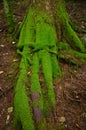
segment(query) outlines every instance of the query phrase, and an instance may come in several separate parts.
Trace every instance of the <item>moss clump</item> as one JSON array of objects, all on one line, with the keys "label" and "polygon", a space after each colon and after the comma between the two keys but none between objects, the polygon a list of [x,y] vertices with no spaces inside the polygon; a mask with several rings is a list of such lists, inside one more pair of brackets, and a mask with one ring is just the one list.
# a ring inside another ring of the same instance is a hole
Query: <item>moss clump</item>
[{"label": "moss clump", "polygon": [[33,56],[32,62],[33,60],[31,70],[32,71],[31,76],[31,89],[30,87],[32,100],[33,103],[32,103],[34,118],[36,122],[37,126],[37,128],[40,130],[44,130],[46,126],[46,123],[43,111],[44,105],[43,97],[41,87],[39,80],[39,74],[38,76],[39,70],[39,60],[38,55],[36,52]]},{"label": "moss clump", "polygon": [[26,90],[27,75],[28,69],[28,60],[30,56],[29,53],[30,55],[30,49],[28,49],[28,44],[32,42],[33,42],[34,35],[33,31],[34,32],[32,19],[31,15],[33,12],[33,10],[29,10],[27,17],[24,22],[23,26],[21,30],[19,42],[17,48],[20,50],[18,51],[22,56],[22,57],[20,65],[20,71],[18,77],[17,83],[15,87],[14,104],[14,128],[15,130],[19,130],[20,126],[23,130],[29,130],[27,129],[35,130],[34,123],[32,116],[32,113],[31,108],[29,104],[27,95]]},{"label": "moss clump", "polygon": [[[70,26],[68,23],[64,29],[64,35],[66,38],[66,39],[74,49],[76,49],[82,52],[84,52],[85,49],[83,44],[82,41],[81,41],[73,30],[71,26]],[[74,45],[74,43],[75,43],[75,44]]]},{"label": "moss clump", "polygon": [[81,53],[75,50],[71,49],[69,45],[67,43],[59,42],[58,45],[58,53],[57,54],[60,59],[64,59],[65,61],[70,62],[74,64],[78,64],[81,60],[81,62],[85,62],[86,60],[86,54],[85,53]]},{"label": "moss clump", "polygon": [[[47,88],[48,100],[47,98],[49,107],[53,106],[55,109],[55,97],[53,85],[53,75],[54,77],[60,75],[55,73],[57,72],[58,74],[59,72],[59,68],[60,70],[57,60],[56,55],[51,55],[50,51],[54,51],[57,52],[56,47],[56,41],[57,41],[56,37],[56,33],[53,23],[53,19],[52,21],[48,20],[51,18],[49,16],[45,15],[45,11],[41,16],[41,12],[40,14],[39,12],[37,17],[35,17],[36,23],[36,43],[34,47],[36,51],[37,49],[38,51],[38,53],[42,66],[44,78],[46,83],[45,83]],[[54,59],[55,65],[54,63],[54,67],[53,69],[53,65],[52,63]],[[49,108],[46,108],[46,112],[47,110]]]},{"label": "moss clump", "polygon": [[[22,57],[20,65],[20,71],[18,77],[17,83],[15,88],[14,103],[14,129],[17,130],[23,129],[24,130],[35,130],[35,127],[33,119],[35,120],[37,127],[38,130],[42,130],[46,129],[46,126],[45,113],[49,113],[53,108],[55,111],[55,96],[53,82],[53,77],[57,78],[61,75],[60,67],[58,62],[58,58],[66,59],[72,62],[73,64],[76,57],[76,59],[80,58],[82,60],[86,60],[86,55],[77,52],[70,49],[69,45],[62,42],[58,42],[57,40],[56,31],[51,16],[49,17],[47,13],[39,8],[35,6],[34,6],[29,9],[29,10],[20,28],[21,28],[20,36],[18,46],[17,44],[18,51],[17,51]],[[61,1],[58,1],[58,14],[57,16],[61,25],[64,30],[63,31],[63,36],[67,39],[65,40],[73,42],[75,43],[74,48],[76,48],[83,52],[84,51],[84,47],[73,30],[69,24],[70,22],[64,6],[63,0],[59,0]],[[26,89],[27,74],[28,68],[31,64],[31,84],[30,88],[32,103],[33,114],[32,116],[32,111],[30,106],[28,100]],[[40,63],[43,74],[45,82],[45,86],[44,89],[42,88],[39,79],[39,77]],[[34,114],[34,119],[33,117]]]},{"label": "moss clump", "polygon": [[34,126],[34,122],[32,118],[32,114],[30,106],[28,102],[28,99],[26,91],[26,83],[27,79],[28,63],[27,58],[24,56],[28,56],[28,51],[27,47],[24,47],[23,52],[24,53],[26,54],[22,57],[20,65],[20,72],[18,78],[17,83],[15,87],[14,103],[14,128],[15,130],[19,130],[19,128],[22,128],[24,130],[29,130],[27,129],[31,130],[35,130]]},{"label": "moss clump", "polygon": [[32,7],[31,9],[28,10],[30,11],[28,11],[26,16],[23,22],[20,35],[19,40],[17,47],[19,49],[23,48],[25,46],[29,47],[31,43],[31,45],[33,45],[35,38],[35,28],[34,21],[33,16],[34,18],[34,11]]},{"label": "moss clump", "polygon": [[86,51],[85,50],[84,46],[80,40],[77,35],[74,31],[71,25],[71,22],[68,15],[65,7],[65,3],[64,0],[60,0],[60,1],[57,0],[57,5],[56,3],[57,12],[56,10],[57,14],[56,16],[57,22],[58,23],[59,22],[61,27],[63,36],[66,40],[73,48],[78,50],[82,52]]}]

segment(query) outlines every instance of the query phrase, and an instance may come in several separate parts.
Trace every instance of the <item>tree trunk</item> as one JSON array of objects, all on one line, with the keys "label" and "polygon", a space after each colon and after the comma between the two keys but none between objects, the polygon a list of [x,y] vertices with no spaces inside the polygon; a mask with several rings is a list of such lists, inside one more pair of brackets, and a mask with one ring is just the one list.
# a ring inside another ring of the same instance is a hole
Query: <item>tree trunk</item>
[{"label": "tree trunk", "polygon": [[[70,60],[71,60],[72,63],[75,58],[74,59],[74,55],[77,54],[76,58],[85,59],[86,61],[86,55],[82,55],[82,54],[75,51],[71,50],[71,47],[82,52],[84,51],[84,47],[82,43],[79,39],[75,32],[73,30],[71,26],[71,21],[70,21],[67,13],[65,8],[65,4],[64,0],[37,0],[33,0],[30,7],[29,8],[25,18],[22,24],[22,28],[20,33],[19,42],[17,48],[18,48],[18,52],[21,54],[22,58],[26,57],[26,60],[21,61],[20,68],[20,75],[19,75],[16,87],[15,94],[14,102],[15,120],[16,123],[14,125],[16,130],[19,130],[18,123],[19,122],[20,122],[23,130],[28,130],[29,126],[30,128],[30,123],[32,124],[32,129],[30,130],[35,130],[35,128],[33,125],[32,116],[31,116],[29,107],[26,100],[22,100],[24,101],[22,102],[15,103],[20,100],[21,91],[20,88],[23,89],[22,87],[26,87],[19,83],[23,81],[25,82],[26,78],[24,81],[21,77],[26,77],[25,72],[27,75],[27,71],[23,71],[27,69],[28,63],[29,65],[29,69],[31,69],[30,80],[31,78],[31,84],[30,88],[32,103],[32,109],[34,117],[35,123],[36,121],[36,126],[38,130],[47,130],[46,126],[46,122],[45,115],[49,115],[52,110],[55,110],[55,96],[53,84],[53,78],[59,78],[60,75],[61,77],[61,70],[59,65],[58,58],[60,58]],[[45,85],[41,88],[41,83],[39,79],[39,73],[40,69],[41,69],[43,77],[44,77]],[[24,49],[25,47],[27,51],[28,49],[28,56],[25,52]],[[70,56],[68,59],[65,54],[69,54]],[[26,105],[25,109],[29,110],[24,110],[24,108],[23,108],[24,104]],[[29,123],[28,115],[30,115],[29,118],[30,118],[30,122]],[[27,98],[26,93],[27,92],[23,91],[24,93]],[[24,95],[21,97],[25,99]],[[64,43],[65,40],[68,43]],[[25,111],[23,115],[23,110]],[[27,115],[24,120],[25,115]],[[41,63],[41,68],[40,66]]]},{"label": "tree trunk", "polygon": [[6,19],[7,28],[9,33],[12,34],[14,31],[14,27],[15,29],[14,24],[15,24],[13,14],[12,4],[12,0],[3,0],[4,7]]}]

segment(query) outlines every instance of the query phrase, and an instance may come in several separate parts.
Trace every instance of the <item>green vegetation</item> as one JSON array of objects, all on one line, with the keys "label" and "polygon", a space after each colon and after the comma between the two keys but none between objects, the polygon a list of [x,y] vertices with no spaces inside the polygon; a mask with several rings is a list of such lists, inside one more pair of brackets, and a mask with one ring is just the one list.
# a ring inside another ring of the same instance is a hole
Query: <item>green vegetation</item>
[{"label": "green vegetation", "polygon": [[39,74],[38,76],[39,70],[39,60],[38,55],[36,52],[33,56],[33,57],[32,61],[33,59],[31,70],[32,70],[31,77],[31,89],[30,87],[31,91],[31,94],[33,103],[32,104],[33,110],[34,118],[37,124],[38,129],[40,130],[44,130],[45,128],[46,123],[45,125],[46,122],[44,117],[43,108],[44,104],[42,92],[41,87],[39,80]]},{"label": "green vegetation", "polygon": [[[31,118],[30,120],[32,121],[30,109],[27,103],[27,100],[25,89],[26,76],[27,76],[28,63],[31,63],[31,72],[32,70],[31,77],[31,86],[30,91],[31,89],[32,105],[34,117],[35,120],[38,125],[38,129],[41,130],[43,130],[45,127],[46,122],[45,119],[44,115],[44,111],[48,112],[50,108],[51,107],[55,108],[55,96],[53,86],[53,81],[52,76],[53,78],[53,72],[54,72],[54,76],[56,73],[55,71],[59,71],[59,67],[57,65],[56,67],[55,64],[58,65],[58,63],[56,59],[56,54],[55,56],[50,54],[48,50],[56,50],[55,41],[56,43],[56,33],[54,27],[51,23],[53,21],[49,21],[49,19],[48,14],[47,16],[45,12],[38,13],[38,16],[35,16],[35,9],[31,8],[28,13],[24,21],[24,22],[20,35],[20,39],[17,47],[18,49],[18,51],[17,51],[22,57],[21,63],[20,66],[20,72],[15,91],[14,103],[15,119],[15,120],[13,121],[18,122],[18,119],[22,126],[23,124],[25,119],[21,121],[21,117],[25,116],[26,112],[28,112],[29,117]],[[45,109],[44,106],[43,95],[41,86],[40,85],[38,73],[39,73],[39,66],[40,60],[42,65],[44,77],[46,84],[48,97],[47,101],[48,105]],[[55,58],[55,63],[54,65],[55,67],[54,70],[53,70],[52,63],[52,62]],[[25,109],[24,115],[23,116],[22,110]],[[24,107],[26,104],[26,108],[22,108],[24,104]],[[45,22],[48,20],[49,24]],[[20,101],[20,100],[22,99],[22,105]],[[28,118],[26,120],[30,122]],[[32,54],[32,58],[30,57]],[[53,34],[53,39],[52,37]],[[28,125],[27,128],[29,127]],[[46,36],[45,34],[46,32]],[[23,48],[23,52],[22,50]],[[20,112],[19,110],[20,108]],[[29,109],[29,113],[28,111]],[[18,112],[18,116],[17,114]]]},{"label": "green vegetation", "polygon": [[[31,108],[29,103],[28,100],[26,89],[27,78],[28,68],[28,64],[30,60],[29,57],[29,51],[28,46],[24,44],[22,49],[23,49],[22,51],[20,50],[17,51],[22,57],[20,65],[20,71],[18,77],[17,83],[15,87],[14,103],[14,128],[15,130],[19,130],[21,128],[24,130],[35,130],[34,124]],[[30,35],[29,37],[26,37],[27,31],[25,28],[26,24],[26,21],[25,24],[22,28],[21,31],[20,38],[18,46],[20,46],[20,43],[25,43],[33,41],[32,40],[33,33],[31,30],[31,33],[29,28],[28,27],[28,31]],[[25,36],[26,38],[27,39],[23,39],[22,36]],[[21,45],[22,48],[22,44]]]},{"label": "green vegetation", "polygon": [[16,86],[15,87],[14,105],[14,129],[16,130],[20,130],[21,127],[23,130],[29,130],[27,129],[31,130],[35,130],[34,125],[33,119],[32,118],[32,114],[30,106],[28,102],[28,99],[26,89],[27,76],[28,68],[28,59],[27,61],[28,53],[28,49],[29,48],[25,47],[23,49],[23,54],[20,65],[20,70]]},{"label": "green vegetation", "polygon": [[[55,105],[56,105],[54,89],[53,82],[53,78],[57,78],[58,79],[61,75],[61,71],[59,63],[59,58],[74,63],[78,64],[76,62],[79,58],[82,62],[82,60],[86,60],[86,54],[80,53],[81,52],[84,52],[84,47],[82,43],[79,39],[75,32],[73,30],[70,24],[70,21],[67,13],[65,9],[64,2],[63,0],[57,1],[59,0],[56,0],[58,4],[57,8],[56,6],[57,12],[56,19],[59,26],[61,26],[63,33],[64,38],[65,38],[68,43],[65,43],[64,41],[59,42],[62,38],[59,41],[59,37],[57,40],[57,31],[56,33],[53,17],[43,10],[38,6],[39,5],[30,7],[21,25],[20,29],[20,33],[19,42],[17,46],[17,52],[22,56],[19,70],[20,69],[16,86],[15,85],[14,104],[14,129],[17,130],[23,129],[24,130],[35,130],[35,123],[37,126],[37,130],[42,130],[46,129],[46,123],[45,114],[49,115],[49,113],[53,110],[55,110]],[[30,97],[27,96],[26,88],[27,78],[28,69],[32,70],[31,71],[30,78]],[[41,69],[45,83],[43,87],[41,85],[39,78],[39,73]],[[77,50],[71,49],[72,47]],[[60,128],[58,129],[64,129],[62,128],[64,127]],[[67,44],[69,43],[73,43],[71,44]],[[81,51],[79,52],[76,50]],[[31,98],[31,103],[30,101]]]},{"label": "green vegetation", "polygon": [[15,26],[15,21],[13,15],[12,4],[12,0],[3,0],[4,8],[6,19],[7,28],[10,35],[11,34],[14,32],[15,27],[14,24]]},{"label": "green vegetation", "polygon": [[85,50],[84,46],[81,41],[78,37],[77,35],[72,28],[72,26],[70,25],[72,25],[70,20],[66,11],[65,4],[64,0],[60,0],[60,1],[57,0],[57,5],[56,3],[57,7],[57,16],[56,17],[58,22],[59,22],[62,29],[62,31],[63,35],[66,40],[71,46],[73,49],[76,49],[80,51],[80,52],[84,52]]}]

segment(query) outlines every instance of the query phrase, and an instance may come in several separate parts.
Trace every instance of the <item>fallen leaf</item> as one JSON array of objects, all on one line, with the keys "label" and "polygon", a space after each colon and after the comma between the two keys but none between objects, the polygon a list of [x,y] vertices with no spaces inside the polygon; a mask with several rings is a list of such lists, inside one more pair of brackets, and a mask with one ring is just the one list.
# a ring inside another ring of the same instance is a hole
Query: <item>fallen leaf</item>
[{"label": "fallen leaf", "polygon": [[4,72],[5,71],[0,71],[0,74],[3,74]]}]

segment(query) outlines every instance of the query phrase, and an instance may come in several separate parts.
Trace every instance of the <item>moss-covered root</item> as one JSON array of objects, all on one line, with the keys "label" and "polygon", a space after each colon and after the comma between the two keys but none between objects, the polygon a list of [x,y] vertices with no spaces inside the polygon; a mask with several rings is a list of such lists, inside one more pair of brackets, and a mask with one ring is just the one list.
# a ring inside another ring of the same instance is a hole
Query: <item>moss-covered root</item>
[{"label": "moss-covered root", "polygon": [[72,49],[68,46],[68,44],[61,42],[60,42],[58,46],[59,51],[58,52],[58,56],[60,59],[64,59],[66,62],[70,62],[74,64],[80,64],[80,60],[82,62],[86,62],[86,54],[85,53],[81,53]]},{"label": "moss-covered root", "polygon": [[61,75],[61,71],[60,66],[58,62],[58,60],[55,54],[52,54],[51,58],[52,66],[52,73],[54,78],[59,78]]},{"label": "moss-covered root", "polygon": [[68,49],[67,54],[71,55],[71,57],[74,57],[78,59],[83,62],[86,62],[86,54],[78,52],[74,50],[69,50]]},{"label": "moss-covered root", "polygon": [[[32,116],[31,109],[28,103],[28,100],[26,92],[25,87],[22,82],[22,80],[18,80],[17,85],[18,86],[15,86],[20,89],[18,91],[20,92],[16,92],[14,99],[14,127],[13,125],[14,130],[20,130],[21,127],[22,129],[23,130],[35,130],[33,118],[32,120]],[[19,84],[21,87],[19,88]]]},{"label": "moss-covered root", "polygon": [[83,44],[80,40],[77,35],[74,31],[70,23],[71,23],[68,15],[65,7],[65,3],[64,0],[56,0],[57,2],[56,6],[57,10],[57,22],[58,20],[57,24],[59,22],[61,26],[62,30],[62,32],[65,38],[71,45],[74,49],[78,49],[79,51],[84,52],[85,49]]},{"label": "moss-covered root", "polygon": [[[49,50],[50,48],[50,51],[58,53],[57,52],[58,50],[56,46],[57,40],[58,42],[56,35],[56,31],[54,26],[50,26],[48,37],[48,41],[50,46]],[[52,68],[53,77],[55,78],[59,78],[60,74],[61,70],[60,72],[60,67],[58,63],[57,56],[55,54],[51,53],[51,56]]]},{"label": "moss-covered root", "polygon": [[32,118],[32,114],[31,109],[28,102],[28,98],[26,92],[26,86],[27,76],[28,66],[28,62],[26,56],[27,55],[28,57],[28,48],[26,47],[25,46],[23,50],[23,54],[26,54],[24,55],[23,55],[20,65],[20,72],[18,78],[17,83],[15,87],[14,102],[14,124],[13,126],[14,130],[20,130],[21,127],[23,130],[35,130],[34,126],[34,122]]},{"label": "moss-covered root", "polygon": [[86,51],[85,50],[84,46],[82,42],[78,37],[76,33],[74,31],[69,23],[68,23],[64,26],[64,30],[63,28],[64,32],[63,30],[65,38],[70,44],[73,48],[78,50],[82,52]]},{"label": "moss-covered root", "polygon": [[32,70],[31,77],[31,93],[32,97],[33,107],[34,116],[38,130],[44,130],[46,128],[46,124],[43,113],[43,98],[40,84],[39,79],[38,73],[39,71],[39,59],[37,54],[36,52],[33,56],[33,62],[31,70]]},{"label": "moss-covered root", "polygon": [[[50,55],[46,50],[44,50],[40,52],[42,57],[41,58],[43,70],[44,77],[46,84],[47,89],[48,99],[46,99],[46,103],[47,101],[50,109],[50,106],[52,111],[52,108],[55,108],[55,95],[53,85],[52,72],[52,65]],[[48,112],[50,111],[48,110],[47,110]]]},{"label": "moss-covered root", "polygon": [[30,46],[28,45],[34,43],[35,36],[35,32],[34,21],[34,14],[33,16],[34,12],[33,8],[30,8],[29,11],[28,11],[26,16],[24,20],[22,25],[20,26],[22,26],[20,34],[19,41],[17,47],[18,48],[20,49],[24,47],[22,46]]},{"label": "moss-covered root", "polygon": [[[60,66],[58,62],[57,56],[56,53],[57,55],[57,51],[55,46],[51,48],[53,49],[52,50],[51,54],[50,53],[51,58],[52,68],[52,73],[53,77],[58,79],[61,75],[61,71]],[[55,52],[56,54],[53,54],[52,52]]]},{"label": "moss-covered root", "polygon": [[49,109],[52,105],[55,109],[55,96],[53,87],[52,72],[52,68],[51,57],[48,51],[50,51],[48,50],[52,51],[52,47],[56,46],[56,33],[53,23],[53,19],[46,14],[46,12],[41,12],[37,14],[39,15],[35,18],[36,24],[36,43],[39,45],[35,46],[36,50],[37,48],[39,49],[39,53],[38,53],[42,63],[43,70],[45,81],[46,81],[47,91],[48,96],[46,95],[48,98],[48,100],[46,97],[44,108],[45,110],[45,105],[46,107],[47,105],[46,110],[49,114]]}]

